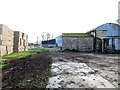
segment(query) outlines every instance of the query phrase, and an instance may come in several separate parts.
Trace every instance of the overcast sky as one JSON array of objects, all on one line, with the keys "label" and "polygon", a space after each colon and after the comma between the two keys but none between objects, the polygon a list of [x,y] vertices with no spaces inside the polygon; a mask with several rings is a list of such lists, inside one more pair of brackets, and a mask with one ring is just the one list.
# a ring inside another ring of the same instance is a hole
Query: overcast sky
[{"label": "overcast sky", "polygon": [[116,23],[116,21],[118,17],[118,1],[120,0],[0,0],[0,24],[4,24],[11,28],[11,29],[15,31],[19,31],[24,32],[29,35],[29,42],[35,42],[37,38],[37,36],[39,36],[39,40],[41,40],[41,36],[42,32],[49,32],[54,34],[54,38],[62,33],[83,33],[97,27],[98,26],[105,23]]}]

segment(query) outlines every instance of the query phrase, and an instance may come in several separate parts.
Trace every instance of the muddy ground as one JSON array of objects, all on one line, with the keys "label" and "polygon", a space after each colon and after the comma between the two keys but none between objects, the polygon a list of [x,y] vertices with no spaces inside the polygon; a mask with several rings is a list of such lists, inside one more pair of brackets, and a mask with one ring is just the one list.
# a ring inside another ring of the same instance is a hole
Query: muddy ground
[{"label": "muddy ground", "polygon": [[37,55],[19,59],[11,60],[6,61],[6,62],[8,65],[4,68],[2,70],[2,87],[5,88],[51,88],[118,88],[120,84],[118,77],[120,75],[118,64],[120,64],[120,61],[118,57],[118,54],[101,54],[91,53],[71,52],[62,52],[55,51],[51,52],[43,52]]},{"label": "muddy ground", "polygon": [[6,62],[8,65],[2,69],[2,87],[3,89],[10,88],[27,88],[25,89],[34,88],[45,88],[48,81],[48,77],[50,77],[51,60],[50,54],[49,54],[46,52],[42,52],[38,54],[33,56],[29,56],[25,58],[15,59],[11,60],[7,60]]},{"label": "muddy ground", "polygon": [[118,64],[120,64],[120,61],[118,57],[118,54],[103,54],[89,53],[71,52],[52,52],[52,68],[51,66],[52,77],[49,78],[49,81],[47,86],[45,87],[48,88],[118,88],[120,84],[118,77],[119,74],[120,76],[120,71],[118,74]]}]

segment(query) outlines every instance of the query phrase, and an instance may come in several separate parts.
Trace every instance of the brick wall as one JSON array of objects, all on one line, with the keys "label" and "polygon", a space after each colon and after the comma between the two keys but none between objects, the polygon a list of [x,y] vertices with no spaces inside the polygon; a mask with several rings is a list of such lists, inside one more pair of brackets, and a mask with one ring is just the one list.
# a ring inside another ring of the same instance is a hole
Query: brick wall
[{"label": "brick wall", "polygon": [[74,48],[74,50],[85,51],[93,51],[93,37],[62,37],[62,50],[69,49],[69,50],[73,50]]}]

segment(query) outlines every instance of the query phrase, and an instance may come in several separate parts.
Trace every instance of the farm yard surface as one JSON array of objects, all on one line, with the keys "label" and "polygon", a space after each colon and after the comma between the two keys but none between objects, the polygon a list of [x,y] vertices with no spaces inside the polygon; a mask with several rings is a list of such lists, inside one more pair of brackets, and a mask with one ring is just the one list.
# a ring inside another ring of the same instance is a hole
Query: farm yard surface
[{"label": "farm yard surface", "polygon": [[26,89],[33,88],[115,88],[117,89],[119,87],[120,83],[118,79],[120,73],[118,70],[118,64],[120,64],[119,57],[118,59],[118,54],[101,54],[93,53],[73,52],[61,52],[53,50],[51,51],[46,51],[40,52],[37,54],[30,56],[32,55],[22,58],[18,58],[11,60],[9,60],[5,61],[7,65],[8,66],[3,67],[2,70],[2,86],[4,89],[9,88],[28,88]]},{"label": "farm yard surface", "polygon": [[118,64],[120,64],[119,57],[118,59],[118,54],[101,54],[89,53],[71,52],[52,52],[52,62],[51,71],[52,75],[49,79],[48,86],[47,84],[46,88],[118,88],[120,84],[119,80],[118,79],[118,75],[120,75],[120,73],[118,73]]}]

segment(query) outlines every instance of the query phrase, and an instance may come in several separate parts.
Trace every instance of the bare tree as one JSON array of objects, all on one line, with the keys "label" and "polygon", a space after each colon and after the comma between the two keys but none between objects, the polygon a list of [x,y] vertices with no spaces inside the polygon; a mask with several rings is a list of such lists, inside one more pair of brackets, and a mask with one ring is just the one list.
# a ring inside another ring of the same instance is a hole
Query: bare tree
[{"label": "bare tree", "polygon": [[52,40],[54,38],[54,34],[52,32],[52,38],[51,36]]},{"label": "bare tree", "polygon": [[39,44],[39,38],[37,37],[36,45],[37,44]]},{"label": "bare tree", "polygon": [[51,34],[50,33],[46,33],[46,36],[47,40],[50,40]]},{"label": "bare tree", "polygon": [[45,37],[46,39],[44,32],[43,32],[41,36],[42,36],[42,41],[45,41]]}]

